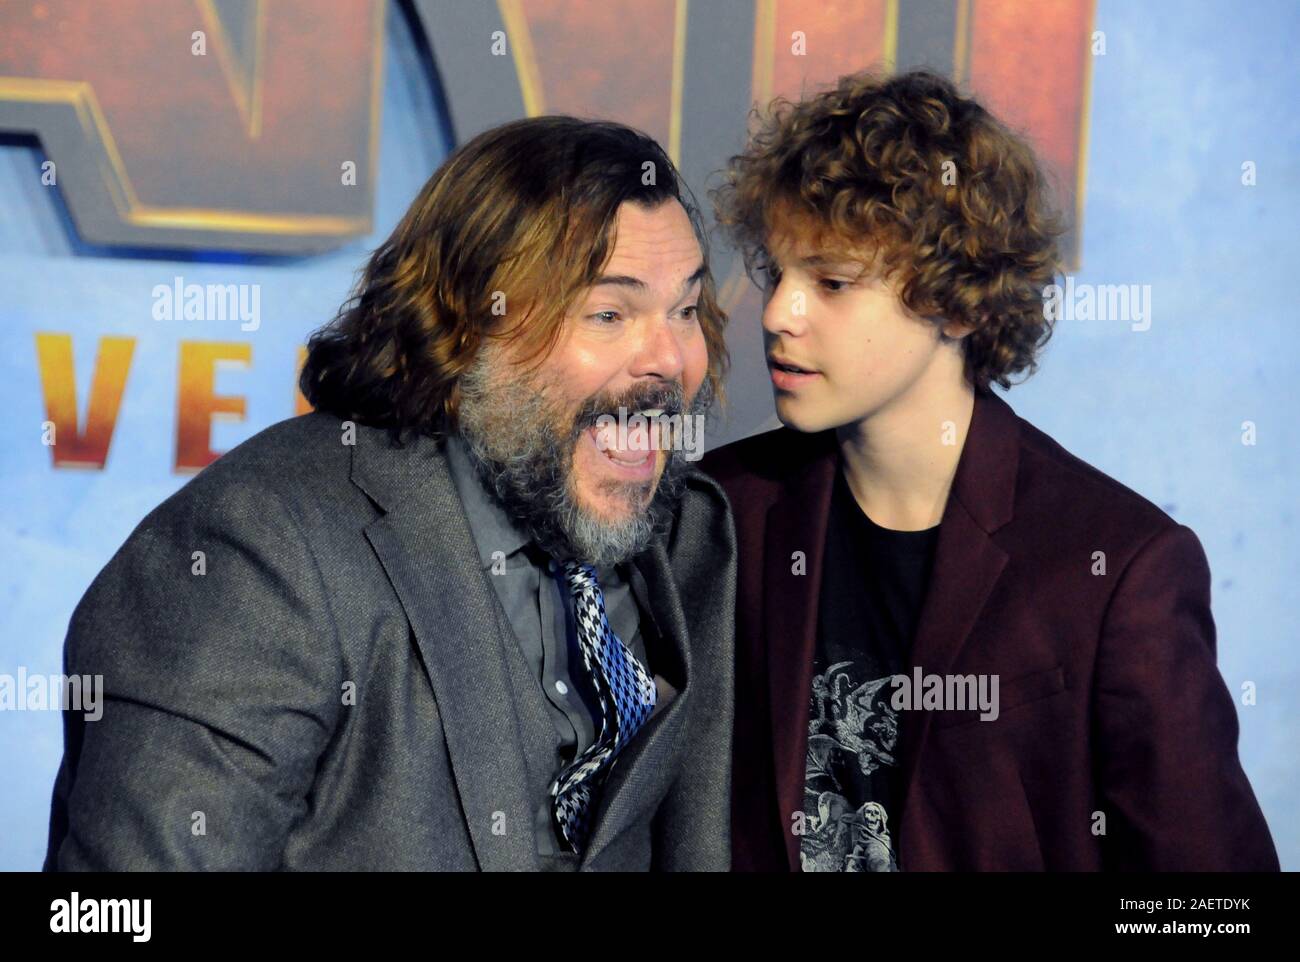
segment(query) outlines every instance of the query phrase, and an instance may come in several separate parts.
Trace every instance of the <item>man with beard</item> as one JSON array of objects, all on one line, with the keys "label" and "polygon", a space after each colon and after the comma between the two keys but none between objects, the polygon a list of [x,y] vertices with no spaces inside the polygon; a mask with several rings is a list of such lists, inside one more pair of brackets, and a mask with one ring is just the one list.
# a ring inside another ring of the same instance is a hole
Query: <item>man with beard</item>
[{"label": "man with beard", "polygon": [[357,294],[312,340],[299,384],[316,411],[275,425],[229,452],[147,516],[89,589],[73,616],[65,651],[69,671],[103,675],[107,706],[96,724],[65,714],[66,753],[55,789],[47,869],[724,870],[728,868],[734,535],[722,491],[646,424],[702,416],[718,393],[727,357],[699,219],[669,159],[651,139],[619,125],[550,117],[515,122],[482,134],[458,150],[426,185],[390,238],[372,256]]}]

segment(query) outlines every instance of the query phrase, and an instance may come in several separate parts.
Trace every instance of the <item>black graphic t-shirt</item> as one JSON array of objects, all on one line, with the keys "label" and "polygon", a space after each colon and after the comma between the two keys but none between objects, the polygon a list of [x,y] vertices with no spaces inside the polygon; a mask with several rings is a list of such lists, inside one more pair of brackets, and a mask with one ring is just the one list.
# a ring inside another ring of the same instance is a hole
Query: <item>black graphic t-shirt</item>
[{"label": "black graphic t-shirt", "polygon": [[901,801],[897,759],[898,721],[890,701],[896,689],[890,684],[892,676],[906,671],[907,659],[928,584],[939,527],[913,532],[882,529],[860,509],[841,472],[837,471],[824,558],[810,713],[804,800],[804,833],[801,838],[802,871],[897,871],[896,845],[892,835]]}]

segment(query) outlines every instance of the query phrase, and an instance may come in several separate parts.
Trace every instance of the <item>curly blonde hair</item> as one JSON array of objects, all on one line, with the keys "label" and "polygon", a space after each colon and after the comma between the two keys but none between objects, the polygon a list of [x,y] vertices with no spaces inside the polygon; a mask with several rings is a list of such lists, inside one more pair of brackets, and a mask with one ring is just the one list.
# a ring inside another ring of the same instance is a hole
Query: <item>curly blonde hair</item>
[{"label": "curly blonde hair", "polygon": [[721,186],[712,192],[717,220],[737,244],[750,271],[766,256],[770,237],[792,228],[792,219],[814,226],[813,243],[841,251],[870,252],[884,275],[895,281],[902,303],[921,316],[962,323],[971,329],[963,341],[967,376],[976,387],[1010,386],[1012,375],[1035,370],[1036,356],[1052,332],[1043,308],[1043,291],[1061,271],[1061,219],[1051,204],[1046,179],[1030,147],[944,77],[920,70],[885,78],[864,72],[841,77],[835,87],[798,103],[779,97],[761,113],[744,152],[730,159]]}]

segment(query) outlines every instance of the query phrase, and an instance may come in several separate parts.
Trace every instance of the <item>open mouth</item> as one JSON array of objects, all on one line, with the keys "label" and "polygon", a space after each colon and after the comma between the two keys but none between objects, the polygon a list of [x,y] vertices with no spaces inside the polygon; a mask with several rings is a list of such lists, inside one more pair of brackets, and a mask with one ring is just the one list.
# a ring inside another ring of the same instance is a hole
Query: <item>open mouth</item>
[{"label": "open mouth", "polygon": [[772,385],[779,395],[791,396],[813,382],[820,376],[818,372],[773,355],[768,355],[767,359]]},{"label": "open mouth", "polygon": [[632,448],[625,450],[621,450],[611,445],[603,444],[598,436],[599,428],[592,427],[588,432],[597,448],[608,460],[621,467],[634,468],[646,465],[657,452],[648,448],[644,449]]},{"label": "open mouth", "polygon": [[773,357],[768,357],[768,363],[771,368],[793,374],[808,374],[817,373],[812,370],[779,360]]},{"label": "open mouth", "polygon": [[653,471],[657,463],[657,455],[667,438],[661,431],[657,422],[666,412],[661,408],[645,408],[628,415],[619,423],[597,423],[586,430],[598,452],[617,469],[637,475]]}]

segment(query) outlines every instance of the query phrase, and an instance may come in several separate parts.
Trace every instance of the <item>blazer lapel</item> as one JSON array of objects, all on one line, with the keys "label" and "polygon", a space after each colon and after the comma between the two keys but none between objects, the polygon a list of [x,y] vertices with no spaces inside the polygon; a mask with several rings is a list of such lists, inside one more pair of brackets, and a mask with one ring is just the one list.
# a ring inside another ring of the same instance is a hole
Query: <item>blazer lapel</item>
[{"label": "blazer lapel", "polygon": [[[809,703],[816,636],[818,599],[834,478],[838,465],[838,452],[833,432],[827,432],[816,455],[784,489],[767,514],[764,554],[763,599],[777,812],[791,869],[799,868],[799,837],[790,831],[793,814],[802,811],[807,749]],[[804,557],[804,573],[798,573],[796,551]]]},{"label": "blazer lapel", "polygon": [[658,540],[634,559],[630,582],[644,618],[655,635],[656,646],[647,645],[654,673],[681,681],[681,686],[671,702],[651,716],[619,755],[602,788],[594,813],[590,835],[579,868],[587,869],[616,836],[645,816],[646,810],[661,799],[677,771],[676,757],[679,751],[687,701],[691,694],[691,664],[686,621],[664,547]]},{"label": "blazer lapel", "polygon": [[[386,512],[366,527],[365,534],[382,563],[411,624],[438,707],[458,793],[478,863],[486,872],[539,869],[519,726],[505,658],[509,638],[505,635],[444,455],[433,440],[420,438],[401,449],[388,447],[386,431],[360,427],[353,453],[352,479]],[[496,812],[502,812],[513,829],[497,836],[492,832]]]},{"label": "blazer lapel", "polygon": [[[1016,417],[1006,403],[991,393],[979,392],[942,521],[929,585],[911,651],[908,669],[920,668],[926,676],[949,674],[1007,563],[1009,557],[990,537],[1013,516],[1020,436]],[[908,823],[908,812],[915,800],[912,788],[922,752],[931,727],[933,711],[917,710],[904,715],[900,729],[899,755],[904,799],[899,818],[899,856],[905,860],[909,846],[901,836]]]}]

